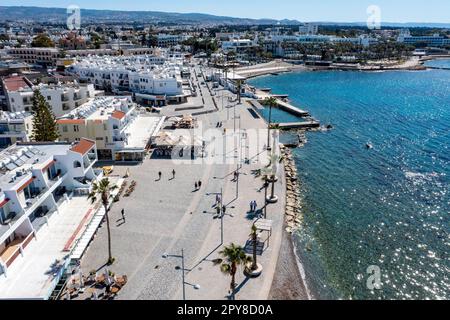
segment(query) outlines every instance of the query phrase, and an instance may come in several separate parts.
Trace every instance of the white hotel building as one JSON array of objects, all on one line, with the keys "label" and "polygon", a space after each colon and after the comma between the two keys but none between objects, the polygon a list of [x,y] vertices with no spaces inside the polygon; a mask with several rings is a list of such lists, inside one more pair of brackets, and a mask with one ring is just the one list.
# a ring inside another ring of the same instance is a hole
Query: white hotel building
[{"label": "white hotel building", "polygon": [[151,116],[144,110],[138,110],[137,105],[131,101],[131,97],[107,97],[98,97],[57,120],[61,140],[68,142],[73,142],[80,141],[84,136],[96,141],[98,155],[101,160],[112,160],[122,162],[128,161],[137,162],[143,161],[147,147],[148,147],[152,137],[156,136],[163,124],[165,117],[159,117]]},{"label": "white hotel building", "polygon": [[190,93],[183,89],[183,83],[181,72],[183,65],[183,60],[174,58],[169,60],[164,57],[144,55],[142,56],[98,57],[97,56],[89,57],[78,61],[66,70],[70,73],[78,75],[81,81],[85,81],[95,85],[96,88],[111,91],[117,94],[128,92],[133,93],[137,101],[150,105],[163,106],[169,101],[178,102],[185,102]]},{"label": "white hotel building", "polygon": [[84,139],[75,145],[66,143],[31,143],[15,144],[0,153],[0,299],[48,299],[53,290],[68,266],[73,251],[79,244],[77,240],[94,213],[91,204],[86,195],[91,189],[92,182],[102,178],[102,172],[92,168],[97,160],[95,141]]},{"label": "white hotel building", "polygon": [[100,93],[94,89],[93,85],[78,84],[77,82],[61,84],[45,84],[33,85],[25,76],[13,76],[4,79],[3,84],[8,110],[12,112],[32,112],[32,99],[34,94],[34,90],[39,90],[51,107],[54,114],[57,117],[61,116],[82,105]]}]

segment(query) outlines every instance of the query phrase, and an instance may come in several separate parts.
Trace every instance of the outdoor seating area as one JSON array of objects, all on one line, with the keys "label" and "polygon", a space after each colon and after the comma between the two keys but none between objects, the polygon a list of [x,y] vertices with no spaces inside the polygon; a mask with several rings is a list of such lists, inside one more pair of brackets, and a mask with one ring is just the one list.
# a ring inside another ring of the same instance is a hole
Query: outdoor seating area
[{"label": "outdoor seating area", "polygon": [[128,281],[127,275],[117,276],[109,270],[105,269],[104,273],[99,274],[97,271],[91,271],[87,276],[80,273],[76,275],[72,275],[71,279],[69,280],[65,290],[61,296],[61,299],[70,300],[111,300],[115,298],[117,294],[121,291]]},{"label": "outdoor seating area", "polygon": [[166,131],[162,131],[157,137],[154,142],[155,147],[154,152],[155,155],[161,157],[170,157],[174,158],[195,157],[201,152],[203,145],[203,141],[201,137],[197,136],[178,135],[175,133],[171,133]]},{"label": "outdoor seating area", "polygon": [[197,124],[197,120],[190,115],[185,115],[182,117],[174,117],[170,119],[173,121],[173,127],[179,129],[191,129],[195,128]]}]

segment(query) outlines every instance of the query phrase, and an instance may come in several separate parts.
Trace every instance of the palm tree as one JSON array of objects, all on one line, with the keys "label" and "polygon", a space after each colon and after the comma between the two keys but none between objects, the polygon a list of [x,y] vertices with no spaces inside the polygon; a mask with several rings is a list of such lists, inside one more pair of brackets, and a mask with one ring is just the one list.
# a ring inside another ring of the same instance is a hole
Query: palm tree
[{"label": "palm tree", "polygon": [[111,184],[108,178],[104,178],[99,182],[94,182],[92,190],[88,198],[93,203],[97,201],[97,197],[100,196],[103,207],[104,207],[107,226],[108,242],[108,264],[112,264],[114,262],[114,258],[112,257],[111,246],[111,238],[109,216],[109,208],[110,194],[113,190],[117,189],[117,185]]},{"label": "palm tree", "polygon": [[242,80],[237,80],[237,89],[238,103],[241,104],[241,96],[242,84],[243,86]]},{"label": "palm tree", "polygon": [[269,97],[264,100],[264,104],[269,106],[269,110],[268,129],[267,146],[267,150],[270,150],[270,135],[271,123],[272,111],[272,107],[275,107],[277,104],[277,99],[273,97]]},{"label": "palm tree", "polygon": [[258,268],[257,263],[257,235],[258,235],[257,231],[257,227],[253,223],[251,230],[250,236],[252,239],[253,250],[253,254],[251,270],[255,270]]},{"label": "palm tree", "polygon": [[236,246],[235,244],[231,243],[230,245],[225,247],[219,254],[223,257],[223,260],[221,259],[216,260],[216,264],[220,264],[220,268],[223,273],[231,276],[231,281],[230,285],[231,297],[234,299],[236,284],[235,277],[237,270],[240,265],[246,266],[248,263],[252,262],[252,258],[247,256],[244,249],[240,246]]}]

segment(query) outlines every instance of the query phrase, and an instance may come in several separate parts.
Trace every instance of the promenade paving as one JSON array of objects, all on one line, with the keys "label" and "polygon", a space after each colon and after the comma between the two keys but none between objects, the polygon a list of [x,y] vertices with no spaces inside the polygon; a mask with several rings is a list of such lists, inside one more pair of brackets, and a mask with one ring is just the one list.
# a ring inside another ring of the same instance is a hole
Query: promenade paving
[{"label": "promenade paving", "polygon": [[[125,197],[113,206],[110,214],[112,225],[112,249],[117,262],[109,268],[117,274],[127,274],[129,281],[119,294],[117,299],[183,299],[182,273],[177,266],[181,266],[180,252],[184,248],[186,276],[186,299],[227,299],[230,277],[222,274],[218,266],[213,265],[212,260],[218,258],[223,245],[233,243],[245,246],[254,220],[247,215],[250,201],[256,199],[260,207],[264,204],[264,191],[260,192],[263,183],[261,179],[252,175],[252,170],[260,169],[269,162],[263,149],[264,141],[260,141],[260,146],[242,146],[241,156],[233,150],[225,152],[225,159],[230,160],[249,158],[250,162],[242,166],[239,182],[239,192],[236,198],[237,183],[233,181],[233,173],[236,169],[236,163],[223,163],[224,152],[218,151],[213,153],[217,161],[210,163],[193,163],[176,164],[171,160],[148,158],[141,165],[128,167],[116,167],[114,174],[122,176],[128,168],[131,174],[127,181],[137,180],[137,186],[131,197]],[[256,279],[246,279],[241,269],[237,276],[238,288],[236,299],[267,299],[273,278],[281,242],[284,208],[284,175],[281,169],[279,173],[280,178],[276,185],[276,192],[280,197],[280,202],[267,208],[268,218],[274,221],[274,227],[269,246],[258,259],[265,269],[262,276]],[[217,111],[207,88],[201,84],[205,108],[198,111],[216,111],[197,117],[205,130],[215,128],[217,122],[222,121],[227,131],[226,138],[238,140],[243,135],[233,129],[238,120],[233,119],[234,110],[224,108]],[[91,270],[102,270],[107,257],[106,228],[101,228],[83,258],[81,266],[85,274]],[[254,117],[247,109],[251,107],[244,101],[234,111],[240,118],[241,129],[263,129],[266,125],[264,121]],[[214,218],[215,194],[223,190],[223,201],[227,206],[227,214],[224,218],[223,244],[221,240],[221,220]],[[177,107],[171,106],[161,112],[167,116],[192,113],[192,110],[174,112]],[[202,189],[194,191],[194,182],[202,180]],[[126,223],[121,222],[120,210],[125,209]],[[157,181],[159,170],[163,173],[161,181]],[[176,169],[176,178],[172,179],[172,169]],[[201,289],[195,289],[193,285],[199,285]],[[165,253],[170,257],[164,258]]]}]

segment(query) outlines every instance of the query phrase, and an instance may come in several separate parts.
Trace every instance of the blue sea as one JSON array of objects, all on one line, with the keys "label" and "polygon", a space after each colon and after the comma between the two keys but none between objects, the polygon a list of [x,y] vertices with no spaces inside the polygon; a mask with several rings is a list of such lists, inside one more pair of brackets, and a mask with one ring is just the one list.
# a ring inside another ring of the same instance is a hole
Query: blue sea
[{"label": "blue sea", "polygon": [[[326,299],[450,299],[450,71],[432,70],[415,72],[403,71],[372,73],[331,71],[294,73],[256,78],[249,82],[256,87],[271,87],[274,93],[287,94],[294,105],[307,110],[324,125],[332,123],[334,130],[327,132],[309,132],[307,145],[294,151],[301,181],[303,221],[301,228],[295,237],[297,252],[306,274],[308,287],[317,298]],[[295,117],[276,109],[272,118],[279,122],[298,121]],[[368,273],[379,270],[380,289],[370,286],[378,274]],[[450,66],[450,59],[430,62]],[[368,141],[375,147],[370,150],[365,147]]]}]

